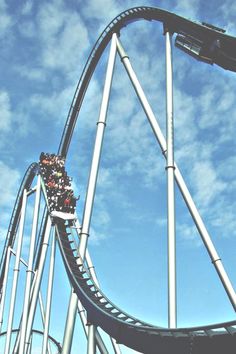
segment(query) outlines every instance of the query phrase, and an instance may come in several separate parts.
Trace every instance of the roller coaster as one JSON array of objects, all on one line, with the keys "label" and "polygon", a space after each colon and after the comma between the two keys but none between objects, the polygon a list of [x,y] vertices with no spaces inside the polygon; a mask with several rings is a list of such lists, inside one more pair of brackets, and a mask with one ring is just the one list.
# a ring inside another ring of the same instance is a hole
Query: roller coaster
[{"label": "roller coaster", "polygon": [[[233,354],[236,350],[236,320],[228,322],[184,328],[178,328],[176,318],[175,239],[175,207],[174,188],[176,183],[182,195],[234,310],[236,310],[236,294],[220,259],[174,159],[173,127],[172,39],[175,34],[175,46],[194,58],[209,64],[215,64],[226,70],[236,71],[236,38],[225,34],[224,30],[206,23],[193,22],[170,12],[153,7],[135,7],[123,12],[110,22],[96,42],[88,58],[76,89],[64,128],[58,151],[54,158],[66,159],[76,123],[90,81],[104,51],[110,42],[110,50],[99,118],[97,124],[97,130],[82,220],[81,224],[74,208],[65,210],[65,200],[58,201],[64,193],[60,192],[58,199],[55,185],[51,186],[54,190],[53,196],[48,184],[51,171],[47,164],[42,169],[42,161],[30,165],[25,174],[17,195],[3,249],[0,266],[0,289],[1,293],[0,316],[1,337],[6,342],[0,353],[28,354],[34,352],[32,338],[36,335],[42,336],[42,353],[56,353],[70,354],[71,350],[75,321],[78,311],[87,336],[87,353],[92,354],[98,351],[104,354],[109,352],[98,330],[99,327],[110,336],[114,352],[121,354],[120,343],[141,353],[152,354],[201,354],[218,353]],[[118,53],[150,124],[163,155],[166,160],[168,211],[168,324],[168,328],[159,327],[145,322],[128,314],[111,302],[101,290],[87,246],[103,140],[114,66],[117,52]],[[166,122],[167,136],[165,140],[155,116],[121,43],[120,34],[122,29],[138,20],[162,22],[166,44],[166,97],[167,107]],[[57,242],[68,278],[72,289],[62,345],[49,334],[56,241]],[[30,198],[34,198],[34,203],[28,259],[27,263],[22,258],[22,245],[26,219],[27,203]],[[26,267],[24,300],[21,309],[16,309],[16,296],[19,279],[19,269],[22,262]],[[51,242],[51,254],[49,263],[47,297],[45,309],[41,294],[42,278],[50,242]],[[43,331],[33,329],[36,310],[38,302],[42,313]],[[6,288],[12,280],[9,310],[6,310]],[[13,274],[10,278],[10,259],[15,257]],[[18,329],[13,328],[15,318],[19,312]],[[2,331],[3,321],[7,324],[6,331]]]}]

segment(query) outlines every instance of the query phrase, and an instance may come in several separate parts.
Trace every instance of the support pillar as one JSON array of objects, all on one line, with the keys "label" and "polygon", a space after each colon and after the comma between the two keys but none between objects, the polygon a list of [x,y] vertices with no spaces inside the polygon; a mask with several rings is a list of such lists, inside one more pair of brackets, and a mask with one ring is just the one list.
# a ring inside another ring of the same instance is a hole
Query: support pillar
[{"label": "support pillar", "polygon": [[[227,294],[232,305],[236,312],[236,294],[231,282],[225,270],[220,257],[219,257],[208,232],[198,211],[190,193],[181,174],[181,173],[176,164],[175,165],[175,179],[180,191],[192,217],[198,230],[204,244],[207,250],[212,262],[218,274]],[[117,48],[122,62],[132,83],[138,97],[150,124],[154,134],[158,142],[162,152],[166,159],[166,149],[167,151],[166,141],[164,137],[150,105],[132,67],[128,56],[124,50],[119,40],[117,38]]]},{"label": "support pillar", "polygon": [[40,288],[43,273],[46,257],[48,248],[51,229],[51,221],[49,215],[47,218],[47,224],[44,236],[40,259],[38,269],[36,275],[35,285],[34,288],[31,301],[30,302],[30,308],[28,318],[27,328],[26,332],[25,347],[26,353],[30,344],[30,340],[33,323],[38,299]]},{"label": "support pillar", "polygon": [[[79,252],[82,259],[83,260],[85,256],[89,234],[90,225],[92,214],[96,186],[99,166],[106,123],[106,119],[108,107],[111,86],[116,56],[116,41],[117,35],[113,33],[111,44],[104,87],[99,119],[97,123],[97,130],[92,161],[84,209],[82,227],[80,238]],[[67,318],[71,323],[67,322],[64,337],[62,350],[62,354],[69,354],[71,350],[71,346],[78,301],[76,294],[71,294],[70,305]],[[94,330],[89,330],[92,336],[95,333]]]},{"label": "support pillar", "polygon": [[87,354],[95,354],[95,331],[96,327],[93,325],[89,323],[88,324],[88,339]]},{"label": "support pillar", "polygon": [[169,328],[176,328],[177,317],[176,294],[176,248],[175,225],[175,187],[174,172],[175,168],[174,163],[174,132],[173,109],[173,92],[172,47],[172,34],[167,30],[165,34],[166,38],[166,125],[167,147],[166,160],[167,182],[167,220],[168,242],[168,324]]},{"label": "support pillar", "polygon": [[21,210],[21,214],[19,228],[18,241],[16,254],[13,278],[13,282],[11,294],[10,307],[8,319],[7,331],[6,338],[4,353],[5,354],[10,354],[11,338],[12,330],[14,313],[16,296],[20,266],[20,259],[22,247],[24,229],[25,217],[27,198],[27,192],[28,191],[24,190],[23,194]]},{"label": "support pillar", "polygon": [[53,235],[51,249],[51,254],[49,270],[48,281],[47,297],[46,306],[45,320],[44,327],[43,346],[42,354],[47,354],[48,343],[49,327],[50,321],[51,305],[52,299],[53,281],[54,275],[55,255],[55,245],[56,247],[55,240],[55,231],[54,229]]},{"label": "support pillar", "polygon": [[0,306],[0,334],[1,332],[3,321],[3,317],[5,304],[6,294],[7,284],[9,269],[10,258],[11,254],[11,250],[10,245],[7,249],[7,255],[6,259],[5,270],[3,282],[2,291],[2,296]]},{"label": "support pillar", "polygon": [[30,291],[32,283],[33,268],[34,254],[35,246],[37,231],[39,211],[40,196],[41,192],[41,179],[40,175],[38,175],[36,191],[35,200],[33,220],[31,236],[30,241],[30,245],[28,265],[26,272],[26,280],[25,291],[23,311],[21,326],[20,331],[20,337],[19,354],[24,354],[25,339],[27,323],[30,297]]}]

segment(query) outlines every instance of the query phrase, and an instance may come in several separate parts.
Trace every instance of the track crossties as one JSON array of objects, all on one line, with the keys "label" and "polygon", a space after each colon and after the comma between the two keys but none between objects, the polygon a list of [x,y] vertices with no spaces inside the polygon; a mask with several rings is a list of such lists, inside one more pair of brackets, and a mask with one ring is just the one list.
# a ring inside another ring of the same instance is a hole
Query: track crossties
[{"label": "track crossties", "polygon": [[77,254],[76,250],[71,248],[72,243],[70,240],[70,226],[65,220],[57,219],[56,224],[59,244],[66,270],[74,290],[87,312],[89,321],[94,324],[100,327],[118,342],[143,353],[152,354],[169,354],[173,353],[190,354],[208,354],[212,352],[220,354],[234,354],[236,346],[236,321],[199,327],[191,328],[170,329],[153,326],[129,315],[112,303],[94,283],[86,266]]}]

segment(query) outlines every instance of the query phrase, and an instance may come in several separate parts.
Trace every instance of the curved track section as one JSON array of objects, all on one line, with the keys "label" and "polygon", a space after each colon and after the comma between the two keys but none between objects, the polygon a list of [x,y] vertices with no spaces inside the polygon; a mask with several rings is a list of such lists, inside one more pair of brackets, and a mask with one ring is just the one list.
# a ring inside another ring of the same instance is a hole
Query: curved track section
[{"label": "curved track section", "polygon": [[[159,354],[175,352],[181,352],[181,354],[208,354],[212,352],[220,354],[224,353],[229,354],[234,354],[236,345],[236,320],[230,322],[192,328],[168,329],[155,326],[140,320],[129,315],[111,302],[95,284],[92,279],[89,271],[79,257],[74,254],[75,250],[70,246],[73,244],[69,238],[70,232],[70,225],[66,222],[60,219],[55,219],[60,249],[67,273],[70,281],[77,295],[87,312],[88,318],[91,322],[100,327],[119,342],[138,351],[149,354]],[[38,171],[38,164],[34,163],[28,169],[23,179],[17,198],[11,220],[11,224],[9,228],[9,236],[6,243],[6,247],[13,244],[20,212],[21,202],[24,189],[30,190],[31,185],[34,177]]]},{"label": "curved track section", "polygon": [[[69,238],[70,226],[57,218],[56,224],[60,249],[68,276],[77,295],[87,312],[90,321],[103,329],[120,343],[147,354],[162,354],[176,352],[183,354],[207,354],[211,352],[218,353],[234,354],[236,345],[236,320],[230,322],[198,327],[173,329],[160,328],[146,323],[130,316],[116,306],[97,288],[84,264],[74,255]],[[86,64],[76,90],[64,129],[58,153],[66,157],[76,121],[86,91],[93,73],[99,60],[114,32],[119,33],[121,29],[130,23],[142,19],[160,21],[174,33],[191,36],[209,46],[212,44],[212,51],[208,53],[211,63],[215,63],[229,70],[236,71],[236,38],[223,34],[221,30],[190,21],[174,14],[157,8],[147,7],[136,7],[123,12],[112,21],[103,32],[94,46]],[[27,171],[21,185],[12,215],[1,261],[0,290],[2,282],[6,257],[6,249],[13,244],[18,226],[21,207],[22,195],[25,188],[29,190],[34,177],[38,170],[38,164],[32,164]]]},{"label": "curved track section", "polygon": [[19,189],[18,192],[13,210],[10,221],[8,230],[7,235],[3,249],[0,264],[0,268],[1,272],[0,277],[0,292],[1,292],[4,274],[5,268],[6,258],[7,254],[6,251],[9,246],[10,246],[11,248],[14,243],[18,226],[21,209],[24,188],[28,191],[29,191],[33,180],[35,176],[38,171],[38,164],[36,163],[32,163],[27,170],[23,178]]},{"label": "curved track section", "polygon": [[70,248],[72,243],[69,238],[70,232],[70,227],[63,220],[57,219],[56,222],[59,245],[67,273],[74,290],[87,312],[89,321],[94,324],[100,327],[118,342],[143,353],[158,354],[180,353],[183,354],[208,354],[212,352],[220,354],[224,353],[231,354],[235,353],[236,341],[236,320],[230,322],[198,327],[173,329],[169,329],[153,326],[130,316],[112,303],[95,284],[91,278],[89,271],[79,257],[74,256],[75,249]]},{"label": "curved track section", "polygon": [[62,136],[58,153],[66,157],[79,111],[85,94],[91,78],[101,56],[110,40],[113,33],[119,33],[121,29],[131,23],[139,20],[158,21],[162,22],[165,28],[167,27],[174,33],[193,38],[202,43],[204,48],[211,48],[205,52],[208,59],[208,63],[214,63],[228,70],[236,71],[236,38],[228,35],[224,34],[222,30],[212,26],[191,21],[172,13],[158,8],[148,7],[136,7],[124,11],[111,21],[102,33],[95,44],[89,56],[84,68],[74,95]]},{"label": "curved track section", "polygon": [[[56,341],[56,339],[49,335],[48,336],[49,340],[57,347],[58,353],[58,354],[62,352],[62,348],[59,342]],[[33,331],[32,329],[33,334],[38,334],[42,336],[45,334],[42,331],[33,329]],[[14,329],[13,328],[12,333],[18,333],[19,331],[19,329]],[[7,332],[5,331],[0,334],[0,337],[6,335]]]}]

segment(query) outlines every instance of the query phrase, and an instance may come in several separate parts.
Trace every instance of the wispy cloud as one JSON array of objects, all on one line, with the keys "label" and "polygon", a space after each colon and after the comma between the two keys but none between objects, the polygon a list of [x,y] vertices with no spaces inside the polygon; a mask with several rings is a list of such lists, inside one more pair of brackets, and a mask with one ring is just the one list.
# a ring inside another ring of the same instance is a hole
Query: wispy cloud
[{"label": "wispy cloud", "polygon": [[37,108],[42,114],[42,119],[48,119],[48,114],[53,118],[55,123],[59,122],[54,117],[60,118],[60,123],[62,118],[64,119],[68,111],[68,108],[70,104],[72,96],[74,92],[74,86],[67,86],[63,89],[58,91],[56,90],[51,94],[32,94],[30,98],[31,108]]},{"label": "wispy cloud", "polygon": [[4,132],[9,131],[12,121],[12,116],[10,99],[9,95],[7,91],[2,90],[1,92],[0,90],[0,110],[1,108],[0,115],[0,132]]},{"label": "wispy cloud", "polygon": [[80,48],[83,43],[83,52],[89,44],[88,31],[79,14],[73,11],[68,9],[62,1],[54,1],[50,3],[44,3],[40,8],[37,20],[38,24],[39,35],[38,37],[41,42],[42,58],[42,65],[48,69],[57,69],[67,72],[65,73],[74,72],[78,64],[78,56],[80,56]]},{"label": "wispy cloud", "polygon": [[1,161],[0,162],[0,176],[1,180],[0,187],[0,192],[1,196],[0,205],[3,207],[10,206],[15,199],[15,194],[19,184],[20,180],[20,174],[18,170],[10,167]]},{"label": "wispy cloud", "polygon": [[177,14],[193,20],[198,18],[199,10],[199,2],[198,0],[194,0],[190,2],[186,0],[176,1],[176,5],[173,6],[173,10],[170,10]]},{"label": "wispy cloud", "polygon": [[203,243],[199,234],[197,230],[195,224],[194,226],[190,226],[190,225],[186,223],[187,224],[182,224],[177,226],[177,232],[180,237],[181,241],[183,242],[190,247],[190,246],[194,248],[195,247],[199,247],[203,245]]},{"label": "wispy cloud", "polygon": [[[88,12],[91,16],[90,19],[97,20],[102,21],[105,25],[113,19],[119,13],[121,8],[119,4],[116,1],[112,0],[99,0],[95,1],[91,0],[89,0],[84,3],[84,5],[81,10],[83,15],[87,16]],[[99,30],[100,31],[105,28],[100,27]]]},{"label": "wispy cloud", "polygon": [[18,27],[19,32],[22,37],[27,39],[30,40],[30,39],[35,40],[35,39],[37,36],[37,30],[36,23],[34,22],[30,19],[23,19],[20,24],[19,29]]},{"label": "wispy cloud", "polygon": [[221,16],[221,17],[225,23],[225,28],[227,29],[227,33],[231,35],[235,35],[236,33],[235,25],[234,16],[236,12],[236,6],[234,2],[226,2],[220,4],[219,9]]},{"label": "wispy cloud", "polygon": [[38,82],[41,82],[46,80],[47,76],[47,72],[41,67],[35,67],[31,68],[26,65],[17,65],[14,69],[20,76],[26,79],[31,80]]},{"label": "wispy cloud", "polygon": [[33,7],[33,1],[31,0],[27,0],[24,4],[21,11],[22,15],[29,16],[31,14]]},{"label": "wispy cloud", "polygon": [[215,198],[227,188],[227,184],[219,178],[215,169],[213,165],[208,161],[199,161],[194,164],[191,174],[191,178],[195,192],[195,196],[198,203],[201,208],[207,208],[214,202]]},{"label": "wispy cloud", "polygon": [[0,3],[0,38],[3,38],[10,29],[12,27],[13,23],[12,19],[8,11],[7,2],[6,4],[5,0],[1,0]]}]

